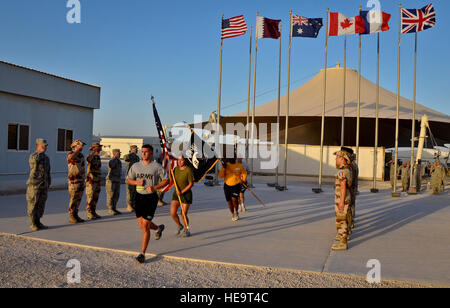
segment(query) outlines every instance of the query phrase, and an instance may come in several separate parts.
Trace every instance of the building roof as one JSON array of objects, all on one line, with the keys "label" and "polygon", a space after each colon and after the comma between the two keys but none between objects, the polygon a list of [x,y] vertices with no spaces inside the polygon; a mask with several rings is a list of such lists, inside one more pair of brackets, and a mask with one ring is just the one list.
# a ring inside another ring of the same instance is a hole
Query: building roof
[{"label": "building roof", "polygon": [[[289,116],[306,117],[322,117],[324,70],[321,70],[318,74],[305,84],[290,92],[290,107]],[[344,69],[339,67],[327,69],[327,85],[326,108],[325,116],[330,117],[338,117],[342,116],[343,89],[343,79]],[[363,118],[375,118],[377,85],[365,78],[361,76],[361,101],[360,116]],[[358,87],[358,72],[352,69],[347,69],[346,104],[345,117],[357,117]],[[380,94],[379,117],[386,119],[396,119],[396,113],[397,95],[381,87],[380,88]],[[416,103],[416,119],[420,119],[425,114],[429,117],[429,121],[450,123],[450,116]],[[269,103],[256,107],[255,115],[258,117],[267,116],[276,116],[277,110],[277,98]],[[403,97],[400,97],[400,119],[411,119],[413,102]],[[281,116],[285,116],[287,96],[283,95],[280,101]],[[247,116],[246,111],[233,115],[238,117]]]},{"label": "building roof", "polygon": [[6,62],[0,60],[0,91],[7,93],[45,100],[93,109],[100,109],[100,87],[54,75],[29,68]]}]

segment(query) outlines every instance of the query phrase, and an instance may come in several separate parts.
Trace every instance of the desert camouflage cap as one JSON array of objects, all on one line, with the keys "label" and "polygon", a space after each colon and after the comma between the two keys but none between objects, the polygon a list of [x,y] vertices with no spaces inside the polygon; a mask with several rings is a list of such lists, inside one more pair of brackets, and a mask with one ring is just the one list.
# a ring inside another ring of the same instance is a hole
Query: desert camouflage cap
[{"label": "desert camouflage cap", "polygon": [[78,145],[86,145],[86,143],[85,143],[80,140],[76,140],[71,144],[71,148],[73,148]]},{"label": "desert camouflage cap", "polygon": [[342,157],[347,160],[348,164],[349,163],[351,162],[351,158],[349,153],[346,151],[344,151],[340,150],[342,151],[338,151],[333,154],[340,157]]},{"label": "desert camouflage cap", "polygon": [[99,143],[94,143],[89,149],[89,151],[91,151],[95,149],[96,148],[101,148],[104,146]]},{"label": "desert camouflage cap", "polygon": [[41,138],[37,138],[36,141],[36,145],[42,145],[47,146],[48,144],[46,140]]},{"label": "desert camouflage cap", "polygon": [[130,149],[133,149],[138,150],[138,146],[136,145],[132,145],[131,144]]},{"label": "desert camouflage cap", "polygon": [[113,154],[120,153],[121,153],[120,149],[113,149],[112,152]]}]

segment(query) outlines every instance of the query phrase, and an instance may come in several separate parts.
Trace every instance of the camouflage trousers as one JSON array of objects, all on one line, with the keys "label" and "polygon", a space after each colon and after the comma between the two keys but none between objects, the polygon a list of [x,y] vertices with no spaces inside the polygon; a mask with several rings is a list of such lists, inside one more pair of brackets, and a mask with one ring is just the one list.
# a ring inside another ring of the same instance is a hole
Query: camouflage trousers
[{"label": "camouflage trousers", "polygon": [[28,205],[28,216],[32,224],[34,224],[41,219],[44,213],[46,200],[47,200],[48,189],[36,188],[32,186],[28,186],[26,194],[26,197]]},{"label": "camouflage trousers", "polygon": [[135,200],[136,190],[136,186],[131,185],[127,184],[126,185],[126,190],[127,194],[126,197],[127,205],[131,206],[133,209],[135,206]]},{"label": "camouflage trousers", "polygon": [[436,182],[432,181],[432,193],[435,194],[440,194],[442,190],[442,182]]},{"label": "camouflage trousers", "polygon": [[84,191],[85,187],[84,183],[73,184],[69,183],[69,194],[71,198],[70,197],[69,208],[69,214],[72,215],[77,215],[78,213],[79,208]]},{"label": "camouflage trousers", "polygon": [[335,204],[336,224],[337,232],[341,240],[344,239],[346,240],[349,232],[349,225],[351,221],[351,215],[348,203],[344,208],[344,210],[342,213],[339,209],[338,204]]},{"label": "camouflage trousers", "polygon": [[87,212],[90,213],[95,212],[101,189],[101,184],[98,180],[98,182],[91,182],[93,183],[88,182],[86,185],[87,207]]},{"label": "camouflage trousers", "polygon": [[409,187],[409,178],[405,179],[402,179],[402,185],[403,191],[408,191]]},{"label": "camouflage trousers", "polygon": [[107,198],[107,205],[110,210],[116,210],[116,208],[120,195],[120,182],[114,182],[107,180],[106,184]]}]

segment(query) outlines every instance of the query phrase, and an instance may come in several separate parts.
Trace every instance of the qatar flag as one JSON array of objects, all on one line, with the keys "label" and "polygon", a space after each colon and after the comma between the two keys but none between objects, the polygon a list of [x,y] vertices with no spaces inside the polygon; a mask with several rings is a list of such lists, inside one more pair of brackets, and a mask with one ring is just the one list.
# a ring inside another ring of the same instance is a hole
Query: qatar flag
[{"label": "qatar flag", "polygon": [[282,20],[275,20],[259,16],[257,17],[256,28],[256,39],[267,38],[278,39],[281,35],[279,29],[279,24]]},{"label": "qatar flag", "polygon": [[365,24],[363,19],[360,15],[352,18],[349,18],[344,15],[340,13],[335,12],[331,12],[329,15],[329,36],[336,36],[350,34],[357,34],[365,32]]}]

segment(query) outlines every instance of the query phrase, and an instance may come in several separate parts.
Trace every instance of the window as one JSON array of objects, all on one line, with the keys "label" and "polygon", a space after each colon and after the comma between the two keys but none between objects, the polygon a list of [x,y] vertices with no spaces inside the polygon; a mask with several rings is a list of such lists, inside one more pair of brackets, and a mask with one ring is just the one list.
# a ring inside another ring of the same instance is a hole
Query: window
[{"label": "window", "polygon": [[25,125],[17,124],[9,124],[8,127],[8,150],[24,151],[28,151],[29,149],[29,126]]},{"label": "window", "polygon": [[58,129],[58,136],[57,151],[62,152],[67,151],[71,151],[71,149],[70,147],[73,141],[73,131],[71,130],[62,129]]}]

